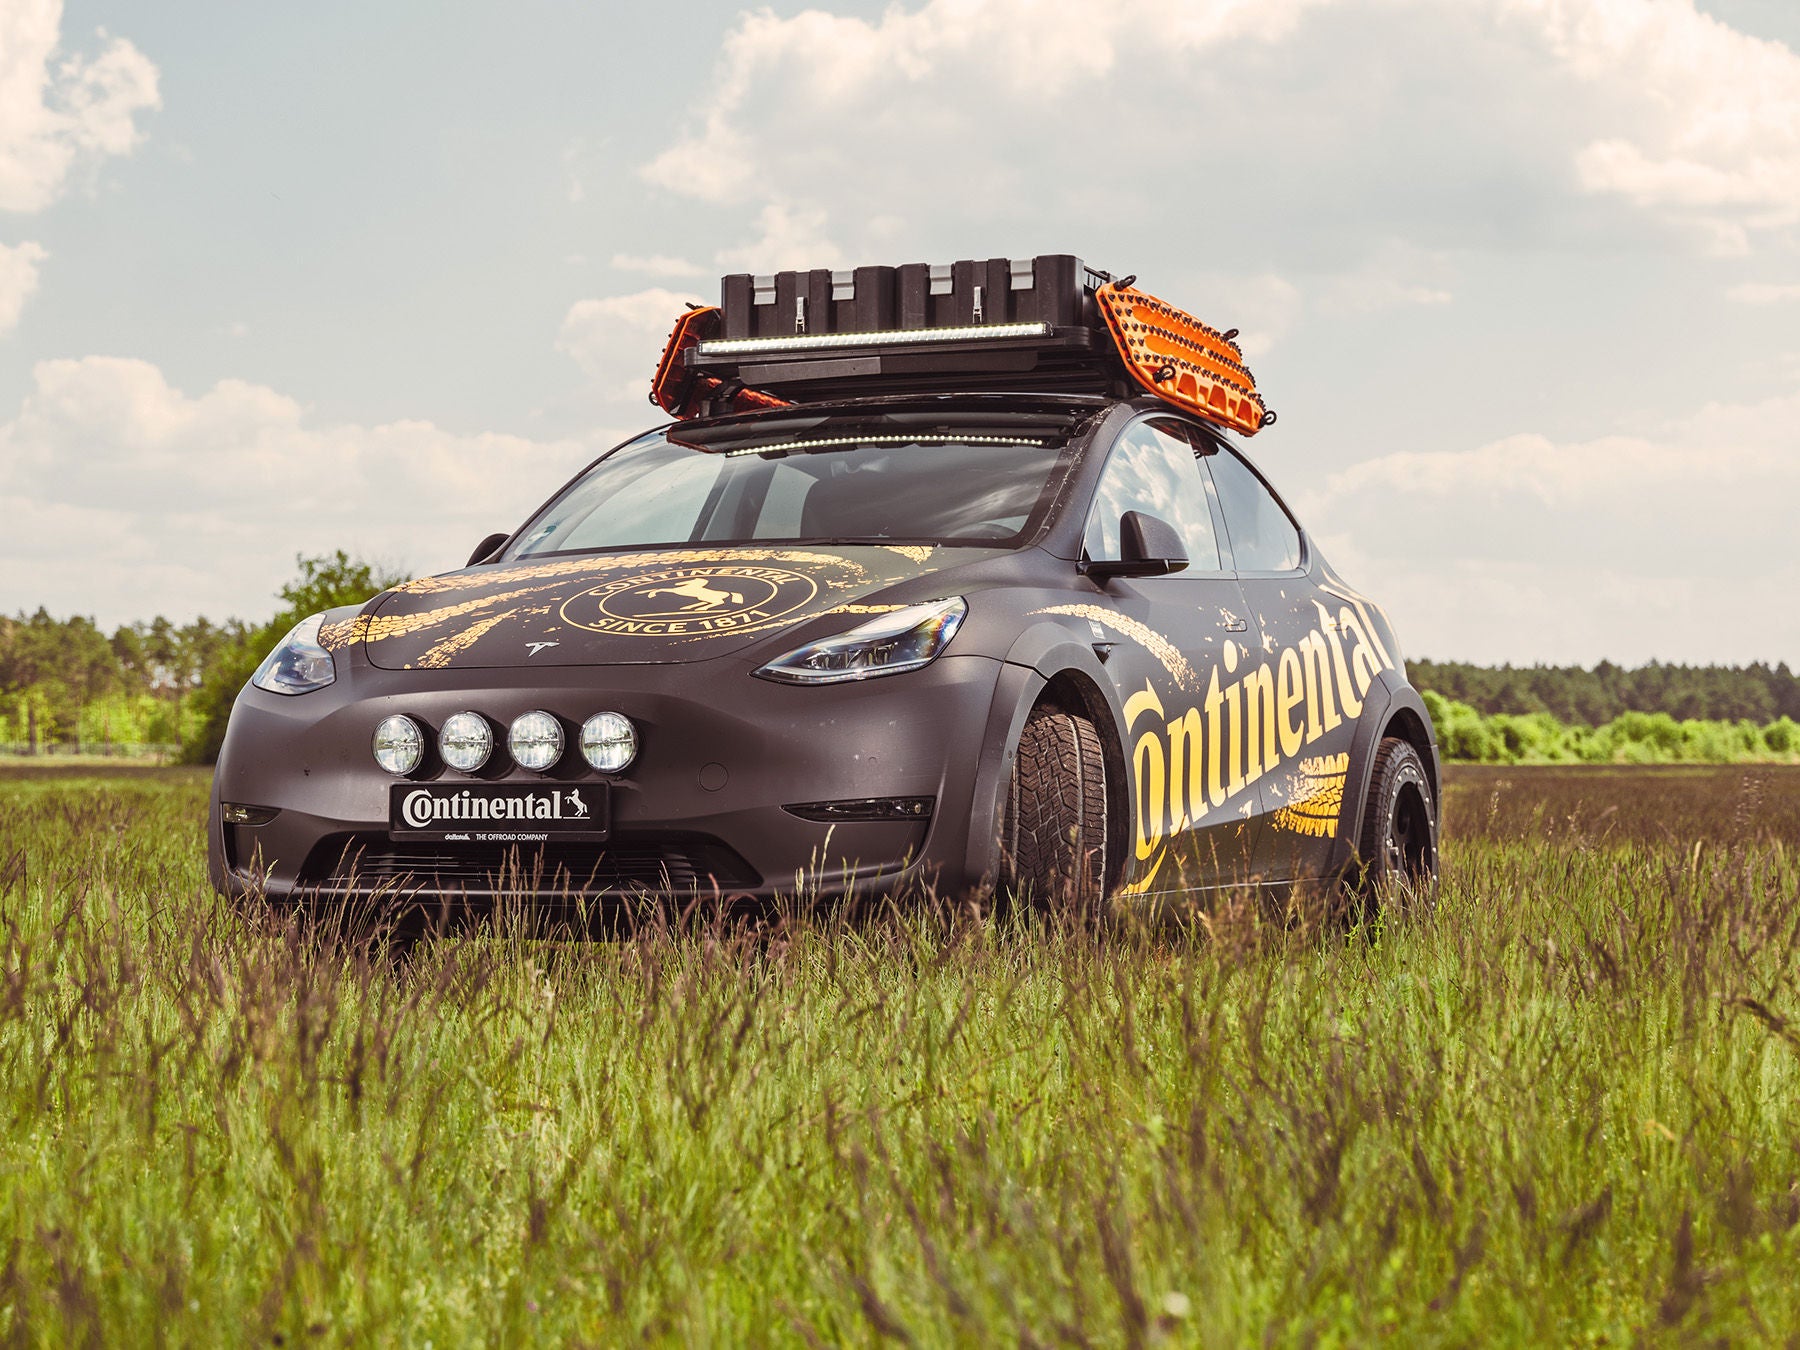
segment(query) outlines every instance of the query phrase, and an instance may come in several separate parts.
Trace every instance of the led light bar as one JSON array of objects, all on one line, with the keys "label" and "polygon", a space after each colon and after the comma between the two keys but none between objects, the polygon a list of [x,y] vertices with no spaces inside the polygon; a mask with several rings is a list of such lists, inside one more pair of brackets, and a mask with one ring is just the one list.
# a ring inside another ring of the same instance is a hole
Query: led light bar
[{"label": "led light bar", "polygon": [[887,434],[822,438],[742,447],[725,452],[725,457],[738,457],[782,451],[883,444],[972,444],[1041,447],[1046,443],[1040,439],[974,435],[936,434]]},{"label": "led light bar", "polygon": [[1051,336],[1051,325],[1041,322],[860,332],[809,334],[764,338],[707,340],[697,343],[696,352],[702,357],[831,349],[855,346],[938,343],[978,340]]}]

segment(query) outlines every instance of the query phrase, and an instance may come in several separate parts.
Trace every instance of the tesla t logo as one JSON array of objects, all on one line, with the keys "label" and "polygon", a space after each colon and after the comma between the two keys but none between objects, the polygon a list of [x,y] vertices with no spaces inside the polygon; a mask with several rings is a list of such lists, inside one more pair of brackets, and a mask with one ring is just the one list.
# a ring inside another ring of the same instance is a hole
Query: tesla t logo
[{"label": "tesla t logo", "polygon": [[792,615],[815,598],[819,587],[812,577],[786,569],[753,565],[678,567],[629,575],[580,593],[562,604],[561,617],[573,625],[600,633],[659,637],[696,636],[760,627]]},{"label": "tesla t logo", "polygon": [[535,656],[542,650],[559,645],[558,641],[540,641],[527,643],[528,655]]}]

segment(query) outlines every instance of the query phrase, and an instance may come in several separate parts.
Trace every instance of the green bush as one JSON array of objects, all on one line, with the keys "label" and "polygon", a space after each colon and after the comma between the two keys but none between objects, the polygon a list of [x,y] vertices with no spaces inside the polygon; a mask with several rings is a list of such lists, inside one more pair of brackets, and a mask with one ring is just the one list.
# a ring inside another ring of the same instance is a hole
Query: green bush
[{"label": "green bush", "polygon": [[1800,724],[1785,716],[1769,724],[1763,731],[1763,741],[1768,751],[1778,755],[1791,756],[1800,753]]},{"label": "green bush", "polygon": [[1800,761],[1800,724],[1785,716],[1760,727],[1746,718],[1731,721],[1677,720],[1666,713],[1627,712],[1596,728],[1567,724],[1548,712],[1483,714],[1466,704],[1427,689],[1421,694],[1435,726],[1442,756],[1449,761],[1497,764],[1598,763],[1632,764],[1782,762]]}]

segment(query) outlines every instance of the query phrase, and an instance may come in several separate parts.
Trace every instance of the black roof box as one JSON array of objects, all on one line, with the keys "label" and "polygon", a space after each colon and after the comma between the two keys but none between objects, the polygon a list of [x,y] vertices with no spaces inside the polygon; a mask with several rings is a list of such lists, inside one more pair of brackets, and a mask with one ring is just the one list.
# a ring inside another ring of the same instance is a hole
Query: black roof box
[{"label": "black roof box", "polygon": [[1073,255],[1059,254],[1023,259],[962,260],[947,265],[917,264],[860,267],[846,272],[823,269],[781,272],[770,275],[733,274],[722,278],[723,337],[727,340],[1043,322],[1054,327],[1094,327],[1093,292],[1112,277],[1091,269]]},{"label": "black roof box", "polygon": [[1097,313],[1093,293],[1112,278],[1066,253],[1023,259],[962,260],[946,265],[924,264],[728,275],[722,279],[721,331],[688,353],[688,369],[795,402],[879,393],[1002,390],[1123,393],[1127,383]]}]

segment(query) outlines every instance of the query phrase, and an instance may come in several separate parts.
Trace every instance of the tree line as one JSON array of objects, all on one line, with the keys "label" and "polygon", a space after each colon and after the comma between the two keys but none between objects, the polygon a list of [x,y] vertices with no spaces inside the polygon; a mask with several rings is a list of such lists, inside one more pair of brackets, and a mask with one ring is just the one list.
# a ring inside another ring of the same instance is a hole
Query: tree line
[{"label": "tree line", "polygon": [[71,751],[102,753],[154,747],[186,762],[205,763],[216,758],[232,703],[261,660],[300,618],[343,604],[359,604],[404,576],[354,558],[339,550],[329,555],[297,558],[297,575],[278,592],[282,607],[266,621],[255,625],[234,618],[218,624],[203,618],[179,626],[162,617],[120,627],[108,636],[89,617],[55,618],[42,607],[30,615],[0,616],[0,749],[27,755]]},{"label": "tree line", "polygon": [[158,744],[183,748],[195,729],[191,696],[231,649],[246,642],[248,626],[236,619],[218,625],[204,618],[180,626],[162,617],[121,627],[108,635],[83,615],[59,620],[40,607],[33,615],[0,616],[0,741],[27,754],[72,743],[100,747]]},{"label": "tree line", "polygon": [[[72,750],[97,751],[155,746],[192,763],[215,758],[232,702],[255,668],[294,623],[315,612],[364,600],[403,578],[400,574],[339,552],[297,559],[297,575],[279,590],[280,610],[261,624],[201,619],[179,625],[161,617],[103,632],[89,617],[54,618],[42,606],[32,615],[0,616],[0,749],[27,754]],[[1669,751],[1670,726],[1698,722],[1726,724],[1737,730],[1690,734],[1685,744],[1695,754],[1704,745],[1735,746],[1753,728],[1800,721],[1800,680],[1785,663],[1737,666],[1641,665],[1494,667],[1424,659],[1407,663],[1413,685],[1429,693],[1447,753],[1456,758],[1550,757],[1603,755],[1608,745],[1622,753],[1641,736]],[[1634,720],[1641,715],[1662,715],[1655,724]]]},{"label": "tree line", "polygon": [[1598,728],[1628,713],[1663,713],[1676,720],[1748,721],[1761,725],[1784,717],[1800,721],[1800,680],[1784,662],[1773,666],[1761,662],[1745,666],[1693,666],[1653,662],[1632,669],[1604,661],[1590,669],[1577,666],[1488,667],[1426,659],[1407,662],[1412,684],[1486,715],[1526,716],[1546,712],[1567,725]]}]

